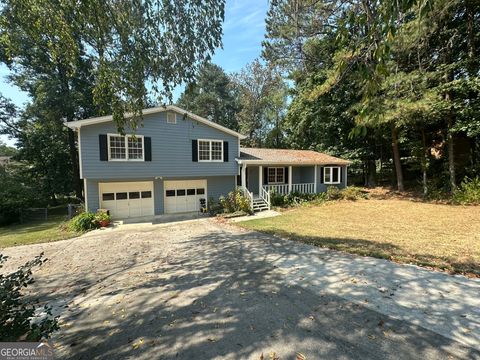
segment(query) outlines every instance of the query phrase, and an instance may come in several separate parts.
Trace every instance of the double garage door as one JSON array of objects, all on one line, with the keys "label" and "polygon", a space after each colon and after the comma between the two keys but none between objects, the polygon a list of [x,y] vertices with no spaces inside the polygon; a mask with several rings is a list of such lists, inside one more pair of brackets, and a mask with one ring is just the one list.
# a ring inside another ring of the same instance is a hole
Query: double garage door
[{"label": "double garage door", "polygon": [[103,209],[108,209],[112,217],[118,219],[133,217],[149,216],[153,216],[154,214],[153,182],[123,182],[119,183],[99,183],[100,203],[100,207]]},{"label": "double garage door", "polygon": [[[154,193],[153,182],[119,182],[117,183],[99,183],[100,204],[100,208],[109,210],[112,217],[118,219],[147,216],[154,216]],[[183,180],[181,181],[164,181],[164,203],[165,213],[179,213],[197,211],[200,209],[200,205],[201,199],[207,199],[207,180]]]},{"label": "double garage door", "polygon": [[164,186],[164,201],[165,213],[177,213],[197,211],[200,209],[200,203],[201,199],[207,199],[207,180],[183,180],[181,181],[165,181]]}]

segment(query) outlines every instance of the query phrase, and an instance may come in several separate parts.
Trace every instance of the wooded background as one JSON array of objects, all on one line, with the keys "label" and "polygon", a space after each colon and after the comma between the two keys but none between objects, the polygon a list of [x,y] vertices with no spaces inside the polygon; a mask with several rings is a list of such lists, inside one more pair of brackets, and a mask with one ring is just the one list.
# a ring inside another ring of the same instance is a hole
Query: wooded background
[{"label": "wooded background", "polygon": [[[184,92],[177,102],[179,106],[247,135],[246,146],[311,149],[353,160],[348,180],[364,186],[391,185],[400,190],[417,189],[430,197],[441,196],[455,190],[459,183],[480,175],[480,92],[479,65],[480,19],[479,2],[475,0],[401,0],[393,2],[377,0],[272,0],[266,18],[266,30],[262,56],[237,73],[229,74],[209,60],[221,43],[225,1],[220,0],[201,3],[191,0],[164,2],[83,1],[7,0],[0,9],[0,61],[10,69],[9,82],[28,93],[30,101],[19,109],[5,96],[0,96],[0,133],[16,138],[16,150],[0,144],[0,155],[14,155],[14,162],[0,170],[0,202],[9,208],[53,204],[71,196],[82,197],[82,186],[78,176],[78,157],[74,134],[63,126],[63,122],[112,113],[121,133],[127,124],[141,125],[141,108],[173,102],[172,89],[186,83]],[[133,119],[124,119],[125,112],[134,112]]]}]

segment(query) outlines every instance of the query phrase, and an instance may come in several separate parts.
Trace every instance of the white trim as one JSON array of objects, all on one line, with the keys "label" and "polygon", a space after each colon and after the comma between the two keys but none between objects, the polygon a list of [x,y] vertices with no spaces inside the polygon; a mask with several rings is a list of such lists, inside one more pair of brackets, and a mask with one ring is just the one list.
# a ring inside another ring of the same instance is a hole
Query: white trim
[{"label": "white trim", "polygon": [[[285,184],[285,168],[283,167],[267,167],[267,184],[272,185],[281,184]],[[283,175],[283,182],[278,182],[277,179],[277,170],[275,170],[275,182],[270,182],[269,175],[269,169],[282,169]],[[289,176],[290,178],[290,175]]]},{"label": "white trim", "polygon": [[261,194],[261,190],[263,185],[263,166],[259,166],[258,168],[259,174],[258,179],[259,177],[259,186],[258,184],[259,190],[259,195]]},{"label": "white trim", "polygon": [[244,188],[246,188],[246,173],[247,165],[246,163],[243,167],[242,165],[241,172],[241,186]]},{"label": "white trim", "polygon": [[[84,198],[85,212],[88,212],[89,210],[88,206],[88,202],[87,185],[87,179],[85,178],[83,179],[84,185]],[[100,206],[100,203],[99,204]]]},{"label": "white trim", "polygon": [[[339,166],[325,166],[324,169],[323,175],[324,184],[330,185],[339,184],[341,183],[341,167]],[[333,169],[337,169],[338,173],[338,182],[334,182],[333,179]],[[330,169],[330,180],[328,183],[326,180],[326,169]]]},{"label": "white trim", "polygon": [[[145,160],[145,146],[144,135],[139,135],[127,134],[125,135],[109,133],[107,135],[107,145],[108,157],[108,161],[117,162],[144,162]],[[112,159],[111,157],[110,142],[110,137],[124,137],[125,139],[125,159]],[[141,138],[142,140],[142,159],[129,159],[128,150],[128,138],[130,137]]]},{"label": "white trim", "polygon": [[[197,158],[198,162],[224,162],[224,142],[223,140],[213,139],[197,139]],[[209,160],[201,160],[200,157],[200,142],[208,142],[209,144]],[[219,160],[213,160],[212,157],[212,142],[217,142],[221,143],[221,159]]]},{"label": "white trim", "polygon": [[80,127],[78,130],[78,150],[79,168],[79,176],[81,180],[83,177],[82,160],[81,142]]},{"label": "white trim", "polygon": [[[163,112],[169,111],[173,111],[180,115],[185,116],[211,127],[215,128],[226,133],[237,137],[240,139],[245,139],[246,136],[218,124],[173,105],[169,105],[165,106],[161,106],[142,110],[142,116]],[[111,115],[106,116],[91,118],[69,122],[64,123],[64,125],[72,129],[81,128],[79,127],[95,124],[113,121],[113,116]],[[127,119],[133,117],[133,113],[127,113],[123,115]]]},{"label": "white trim", "polygon": [[292,166],[289,166],[288,177],[288,185],[289,193],[293,192],[292,191]]},{"label": "white trim", "polygon": [[326,162],[324,161],[320,162],[312,162],[290,161],[280,161],[258,160],[247,160],[243,159],[235,158],[238,164],[243,165],[241,164],[258,165],[269,165],[276,166],[287,165],[285,166],[292,165],[304,166],[315,165],[329,165],[333,164],[335,166],[346,166],[351,163],[347,161],[344,163],[336,165],[332,161]]},{"label": "white trim", "polygon": [[[177,119],[176,115],[178,115],[174,112],[167,112],[167,124],[175,124],[177,123]],[[174,116],[173,121],[174,122],[170,121],[169,120],[169,115],[173,115]]]},{"label": "white trim", "polygon": [[317,193],[317,174],[318,170],[317,165],[314,165],[314,193]]}]

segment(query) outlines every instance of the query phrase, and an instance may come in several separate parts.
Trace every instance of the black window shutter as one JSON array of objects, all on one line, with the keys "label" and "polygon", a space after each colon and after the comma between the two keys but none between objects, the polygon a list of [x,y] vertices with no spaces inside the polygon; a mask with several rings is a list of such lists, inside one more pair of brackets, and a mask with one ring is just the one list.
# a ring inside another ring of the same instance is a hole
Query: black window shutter
[{"label": "black window shutter", "polygon": [[192,142],[192,161],[194,162],[198,162],[198,141],[195,139],[193,139]]},{"label": "black window shutter", "polygon": [[343,183],[343,172],[344,168],[342,167],[339,168],[340,176],[340,183]]},{"label": "black window shutter", "polygon": [[268,184],[268,167],[264,167],[263,170],[263,183],[264,185]]},{"label": "black window shutter", "polygon": [[322,183],[323,185],[324,181],[324,167],[322,167],[324,166],[320,167],[320,183]]},{"label": "black window shutter", "polygon": [[144,137],[145,155],[145,161],[152,161],[152,156],[151,141],[151,137]]},{"label": "black window shutter", "polygon": [[288,183],[289,175],[289,167],[285,167],[284,176],[284,184],[287,184]]},{"label": "black window shutter", "polygon": [[229,155],[229,150],[228,141],[223,141],[223,158],[224,162],[228,162],[229,160],[228,153]]},{"label": "black window shutter", "polygon": [[108,161],[108,156],[107,139],[107,135],[105,134],[99,134],[99,145],[100,161]]}]

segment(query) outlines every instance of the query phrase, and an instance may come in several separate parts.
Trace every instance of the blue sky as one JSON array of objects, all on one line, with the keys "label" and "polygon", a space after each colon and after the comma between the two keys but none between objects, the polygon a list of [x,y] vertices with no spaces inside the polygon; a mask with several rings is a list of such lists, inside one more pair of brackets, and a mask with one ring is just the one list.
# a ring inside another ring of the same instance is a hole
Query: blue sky
[{"label": "blue sky", "polygon": [[[221,66],[228,72],[234,72],[239,70],[246,64],[260,56],[261,50],[261,43],[264,37],[265,27],[265,17],[268,7],[268,0],[227,0],[226,5],[225,20],[223,28],[223,49],[218,49],[215,54],[212,61]],[[8,73],[8,69],[2,65],[0,67],[0,92],[5,96],[9,98],[16,104],[20,106],[25,103],[28,99],[25,93],[10,85],[6,82],[5,78]],[[13,146],[14,140],[9,140],[4,136],[0,136],[0,139]],[[182,89],[178,89],[175,95],[178,96]]]}]

